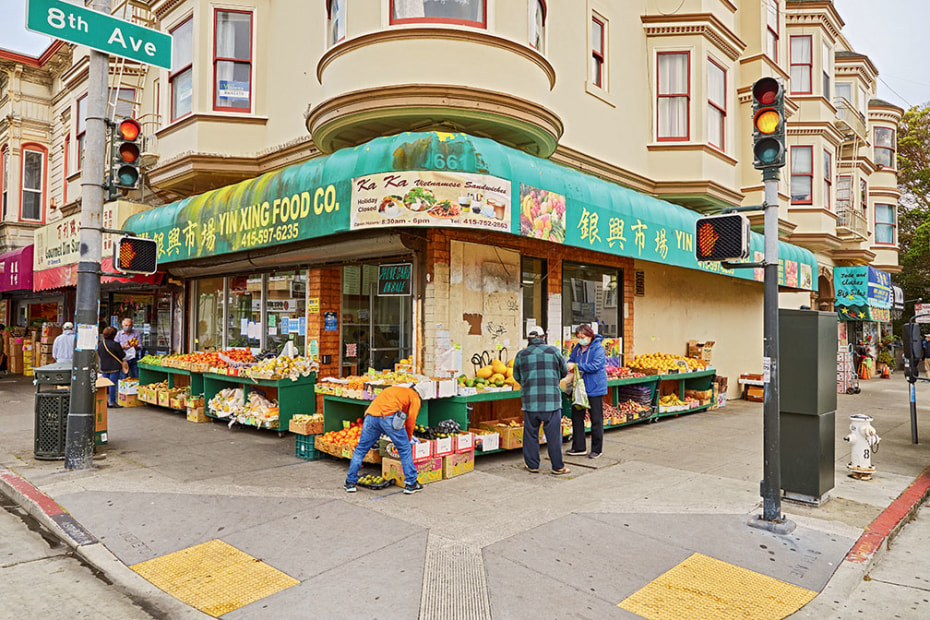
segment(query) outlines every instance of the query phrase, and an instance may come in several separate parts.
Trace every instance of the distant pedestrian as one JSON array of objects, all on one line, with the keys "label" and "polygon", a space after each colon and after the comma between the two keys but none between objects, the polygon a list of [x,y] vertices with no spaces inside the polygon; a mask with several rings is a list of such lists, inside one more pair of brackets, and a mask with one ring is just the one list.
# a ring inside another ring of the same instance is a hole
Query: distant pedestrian
[{"label": "distant pedestrian", "polygon": [[569,473],[569,469],[565,467],[561,451],[561,420],[562,398],[559,382],[568,372],[566,363],[559,350],[545,343],[545,331],[537,326],[528,331],[528,346],[516,354],[513,366],[513,377],[521,386],[521,398],[524,415],[523,454],[526,471],[538,474],[540,465],[540,446],[539,442],[540,426],[544,429],[553,474],[558,475]]},{"label": "distant pedestrian", "polygon": [[111,326],[107,326],[103,331],[97,350],[101,374],[110,380],[112,384],[109,388],[108,406],[112,408],[118,408],[122,407],[117,403],[117,388],[124,362],[125,354],[124,350],[114,339],[117,330]]},{"label": "distant pedestrian", "polygon": [[347,492],[352,493],[357,491],[358,474],[366,454],[378,441],[382,434],[387,435],[397,450],[403,469],[405,481],[404,494],[413,494],[423,489],[423,485],[418,481],[418,473],[413,461],[411,443],[418,413],[421,407],[421,395],[412,387],[396,385],[385,388],[371,403],[366,410],[359,441],[352,456],[344,487]]},{"label": "distant pedestrian", "polygon": [[603,397],[607,393],[606,356],[601,335],[594,332],[589,325],[581,324],[575,331],[577,342],[570,354],[568,368],[572,371],[576,366],[581,371],[585,389],[590,403],[590,410],[572,405],[572,447],[566,454],[574,456],[586,455],[585,416],[589,414],[591,422],[591,450],[587,457],[594,459],[600,457],[603,447]]},{"label": "distant pedestrian", "polygon": [[52,355],[56,362],[71,362],[73,358],[73,352],[75,344],[74,327],[72,322],[67,322],[63,324],[63,333],[56,337],[53,343]]},{"label": "distant pedestrian", "polygon": [[922,360],[924,373],[930,378],[930,334],[924,335],[923,348],[923,358]]},{"label": "distant pedestrian", "polygon": [[127,317],[122,322],[122,330],[116,335],[115,340],[122,347],[125,352],[125,357],[129,367],[128,372],[121,373],[121,378],[138,378],[138,364],[139,354],[141,350],[140,344],[141,340],[141,336],[138,331],[133,328],[133,323],[132,319]]}]

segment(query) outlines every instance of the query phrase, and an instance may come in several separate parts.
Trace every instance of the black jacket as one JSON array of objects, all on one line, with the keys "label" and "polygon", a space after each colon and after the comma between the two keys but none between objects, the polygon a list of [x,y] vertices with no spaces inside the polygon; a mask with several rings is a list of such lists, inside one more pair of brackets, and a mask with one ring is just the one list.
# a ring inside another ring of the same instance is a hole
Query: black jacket
[{"label": "black jacket", "polygon": [[102,339],[98,344],[97,352],[100,364],[100,372],[105,373],[115,372],[121,370],[121,362],[125,357],[125,352],[119,344],[112,339]]}]

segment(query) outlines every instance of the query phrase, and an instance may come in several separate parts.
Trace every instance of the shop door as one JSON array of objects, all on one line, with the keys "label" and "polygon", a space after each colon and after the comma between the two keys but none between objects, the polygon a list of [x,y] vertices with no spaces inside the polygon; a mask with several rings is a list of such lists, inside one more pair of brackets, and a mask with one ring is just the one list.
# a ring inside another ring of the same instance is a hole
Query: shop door
[{"label": "shop door", "polygon": [[379,295],[378,280],[379,265],[351,265],[343,268],[343,353],[342,376],[365,373],[370,367],[376,370],[393,369],[395,364],[412,354],[412,295]]}]

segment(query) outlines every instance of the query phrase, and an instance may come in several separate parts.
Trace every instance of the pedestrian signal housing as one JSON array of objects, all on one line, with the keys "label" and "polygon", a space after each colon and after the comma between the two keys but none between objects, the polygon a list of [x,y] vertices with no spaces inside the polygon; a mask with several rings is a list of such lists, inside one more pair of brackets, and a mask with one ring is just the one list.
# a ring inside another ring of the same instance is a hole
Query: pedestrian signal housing
[{"label": "pedestrian signal housing", "polygon": [[780,81],[774,78],[767,77],[754,82],[752,89],[753,137],[753,164],[756,169],[779,168],[785,166],[785,119],[784,90]]},{"label": "pedestrian signal housing", "polygon": [[139,169],[141,150],[141,126],[137,121],[131,118],[124,118],[115,128],[113,134],[113,143],[111,169],[111,187],[118,189],[135,189],[139,187],[140,173]]},{"label": "pedestrian signal housing", "polygon": [[703,217],[697,220],[695,230],[695,252],[697,261],[721,261],[748,258],[750,253],[750,227],[748,218],[741,214],[736,213]]},{"label": "pedestrian signal housing", "polygon": [[150,275],[157,271],[157,245],[156,241],[139,237],[123,236],[115,243],[113,262],[115,268],[119,273]]}]

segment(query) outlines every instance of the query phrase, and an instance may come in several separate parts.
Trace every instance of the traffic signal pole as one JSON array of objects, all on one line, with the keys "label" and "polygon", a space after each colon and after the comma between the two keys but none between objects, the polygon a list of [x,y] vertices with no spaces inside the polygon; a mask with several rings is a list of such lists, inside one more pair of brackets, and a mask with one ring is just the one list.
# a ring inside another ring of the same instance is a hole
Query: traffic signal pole
[{"label": "traffic signal pole", "polygon": [[[107,54],[91,50],[89,60],[88,95],[84,157],[82,169],[82,182],[80,242],[75,312],[76,342],[73,358],[70,405],[68,417],[65,450],[65,469],[82,470],[92,467],[95,438],[94,394],[97,372],[97,353],[102,241],[102,216],[104,200],[104,164],[106,145],[107,82],[109,67],[109,58]],[[93,0],[91,9],[106,14],[108,7],[107,0]]]}]

